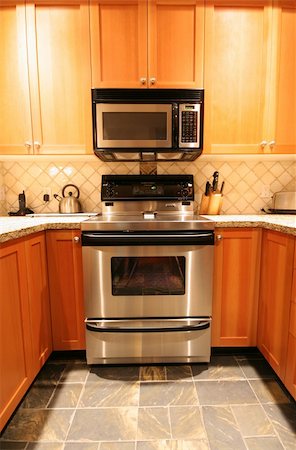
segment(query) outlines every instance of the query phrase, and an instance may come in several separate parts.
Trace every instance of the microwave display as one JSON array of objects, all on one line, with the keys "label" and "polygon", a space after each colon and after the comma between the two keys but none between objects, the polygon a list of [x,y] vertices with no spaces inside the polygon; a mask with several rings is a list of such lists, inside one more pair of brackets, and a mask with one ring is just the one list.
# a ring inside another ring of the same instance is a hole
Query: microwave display
[{"label": "microwave display", "polygon": [[144,141],[151,140],[167,140],[167,112],[108,112],[103,112],[103,138],[105,141],[112,140],[121,140],[125,141],[140,140]]}]

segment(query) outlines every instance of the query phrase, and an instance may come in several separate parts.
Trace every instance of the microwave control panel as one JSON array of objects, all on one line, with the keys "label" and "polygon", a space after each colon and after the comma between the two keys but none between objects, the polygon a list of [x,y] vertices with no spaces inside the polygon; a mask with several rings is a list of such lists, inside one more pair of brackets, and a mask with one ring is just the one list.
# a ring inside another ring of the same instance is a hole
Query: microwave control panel
[{"label": "microwave control panel", "polygon": [[184,104],[179,104],[179,148],[195,148],[200,146],[200,104],[193,104],[188,103]]}]

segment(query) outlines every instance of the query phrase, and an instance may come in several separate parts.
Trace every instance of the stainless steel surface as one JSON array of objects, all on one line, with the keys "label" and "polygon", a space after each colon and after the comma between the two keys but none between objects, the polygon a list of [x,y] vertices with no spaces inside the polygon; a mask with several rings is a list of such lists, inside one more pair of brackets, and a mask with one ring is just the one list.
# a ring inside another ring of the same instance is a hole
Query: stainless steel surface
[{"label": "stainless steel surface", "polygon": [[210,358],[210,350],[211,328],[196,331],[150,332],[118,332],[114,333],[110,332],[93,332],[86,329],[87,363],[91,364],[154,363],[178,363],[209,362]]},{"label": "stainless steel surface", "polygon": [[296,191],[280,191],[282,192],[277,192],[273,194],[272,201],[272,208],[275,210],[292,210],[296,211]]},{"label": "stainless steel surface", "polygon": [[[78,200],[80,193],[78,187],[72,184],[68,184],[63,187],[62,193],[62,197],[61,198],[58,194],[54,194],[55,199],[59,202],[59,211],[61,214],[78,213],[82,212],[82,207],[80,201]],[[69,187],[74,188],[74,194],[77,193],[74,196],[72,191],[69,191],[67,195],[65,195],[66,189]]]},{"label": "stainless steel surface", "polygon": [[32,214],[26,214],[26,217],[38,218],[39,217],[46,217],[50,218],[59,217],[75,217],[79,218],[80,217],[84,217],[85,219],[90,218],[96,216],[98,216],[98,213],[34,213]]},{"label": "stainless steel surface", "polygon": [[[157,218],[166,214],[176,214],[176,217],[180,218],[186,215],[195,217],[193,211],[193,201],[187,201],[185,205],[182,201],[166,200],[167,201],[159,200],[154,200],[132,201],[125,202],[116,202],[104,201],[102,204],[102,215],[123,216],[141,216],[144,212],[148,212],[148,211],[156,213]],[[199,216],[198,220],[202,219]]]},{"label": "stainless steel surface", "polygon": [[[177,246],[173,245],[161,246],[132,246],[85,247],[82,248],[83,258],[85,312],[87,318],[104,318],[169,317],[210,316],[212,307],[212,284],[213,246]],[[185,257],[186,266],[185,271],[185,295],[127,295],[113,296],[112,289],[111,258],[120,257],[124,258],[135,257],[152,257]]]},{"label": "stainless steel surface", "polygon": [[144,219],[143,215],[117,216],[99,215],[91,218],[81,224],[81,229],[84,231],[102,230],[106,231],[141,230],[153,231],[158,230],[165,230],[169,231],[174,230],[214,230],[214,222],[200,216],[176,214],[176,215],[171,214],[163,215],[157,213],[155,219]]},{"label": "stainless steel surface", "polygon": [[[170,148],[172,145],[172,104],[115,104],[98,103],[96,106],[97,119],[96,123],[97,131],[97,146],[103,148],[158,148],[156,147],[165,148]],[[107,112],[121,113],[128,112],[132,113],[151,112],[162,112],[166,113],[166,121],[167,139],[159,140],[155,139],[151,139],[135,140],[137,139],[127,140],[123,139],[119,140],[104,139],[103,120],[103,113]]]},{"label": "stainless steel surface", "polygon": [[[86,326],[87,363],[92,364],[174,362],[209,362],[210,354],[214,237],[214,223],[193,213],[193,198],[183,192],[193,181],[176,176],[176,180],[155,178],[151,186],[159,199],[143,200],[151,197],[149,179],[144,183],[132,177],[110,179],[103,176],[102,198],[106,198],[102,214],[81,223]],[[161,189],[159,183],[167,183]]]}]

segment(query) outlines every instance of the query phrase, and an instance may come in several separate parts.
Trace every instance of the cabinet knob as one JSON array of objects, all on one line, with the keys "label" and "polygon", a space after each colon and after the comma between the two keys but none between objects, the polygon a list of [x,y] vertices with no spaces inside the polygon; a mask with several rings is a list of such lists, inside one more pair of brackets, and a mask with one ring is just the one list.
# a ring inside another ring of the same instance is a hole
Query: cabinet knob
[{"label": "cabinet knob", "polygon": [[26,141],[24,144],[24,146],[28,149],[30,149],[32,146],[32,142],[30,141]]},{"label": "cabinet knob", "polygon": [[216,241],[221,241],[223,238],[224,237],[220,234],[219,234],[217,235],[216,236]]},{"label": "cabinet knob", "polygon": [[39,150],[41,146],[40,142],[38,141],[34,141],[34,148],[37,150]]},{"label": "cabinet knob", "polygon": [[153,85],[156,83],[156,79],[157,78],[153,77],[151,78],[150,79],[150,84]]},{"label": "cabinet knob", "polygon": [[141,77],[140,79],[140,83],[143,85],[145,85],[147,80],[147,78],[145,77]]},{"label": "cabinet knob", "polygon": [[261,148],[263,148],[269,143],[265,140],[263,140],[260,144]]},{"label": "cabinet knob", "polygon": [[275,140],[271,140],[273,141],[268,142],[268,144],[271,149],[276,145],[276,141]]},{"label": "cabinet knob", "polygon": [[80,237],[78,236],[76,236],[73,238],[73,242],[77,244],[78,243],[80,242]]}]

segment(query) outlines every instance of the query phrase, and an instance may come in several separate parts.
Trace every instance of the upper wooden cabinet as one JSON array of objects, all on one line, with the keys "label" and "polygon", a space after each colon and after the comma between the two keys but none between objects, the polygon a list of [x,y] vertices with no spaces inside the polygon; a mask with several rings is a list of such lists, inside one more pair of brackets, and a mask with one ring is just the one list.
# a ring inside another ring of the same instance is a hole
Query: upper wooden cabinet
[{"label": "upper wooden cabinet", "polygon": [[274,68],[272,68],[273,80],[273,91],[275,95],[271,97],[271,105],[270,109],[273,114],[273,120],[271,120],[271,128],[268,135],[268,139],[275,140],[274,152],[279,153],[296,153],[296,49],[296,4],[295,0],[274,0],[274,11],[276,22],[273,45],[275,49]]},{"label": "upper wooden cabinet", "polygon": [[296,7],[294,1],[250,0],[207,0],[205,18],[205,153],[294,153],[296,149],[296,130],[294,124],[296,120],[296,91],[295,87],[296,71],[295,59],[296,43]]},{"label": "upper wooden cabinet", "polygon": [[74,154],[91,152],[91,107],[90,90],[91,86],[89,20],[88,1],[66,0],[57,0],[53,2],[44,0],[33,2],[1,2],[0,15],[0,54],[1,58],[0,79],[1,107],[0,148],[1,153]]},{"label": "upper wooden cabinet", "polygon": [[204,17],[204,0],[91,0],[90,12],[92,67],[92,87],[145,88],[199,88],[203,86]]},{"label": "upper wooden cabinet", "polygon": [[28,149],[26,146],[26,141],[33,141],[30,111],[29,83],[28,74],[25,17],[25,11],[24,2],[6,2],[0,1],[0,8],[0,99],[0,153],[16,154],[17,153],[27,153]]}]

